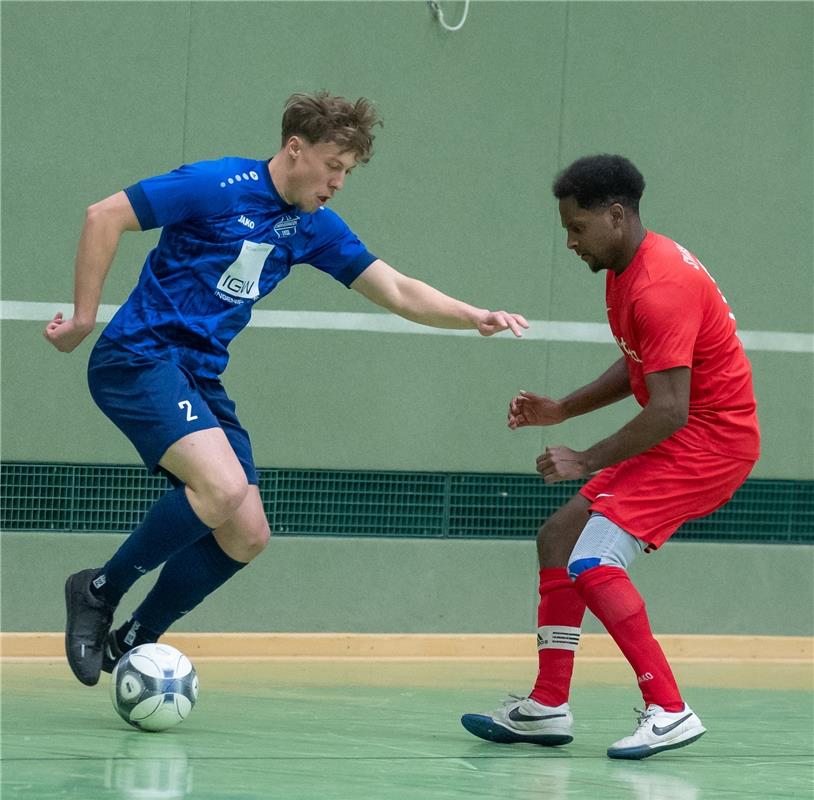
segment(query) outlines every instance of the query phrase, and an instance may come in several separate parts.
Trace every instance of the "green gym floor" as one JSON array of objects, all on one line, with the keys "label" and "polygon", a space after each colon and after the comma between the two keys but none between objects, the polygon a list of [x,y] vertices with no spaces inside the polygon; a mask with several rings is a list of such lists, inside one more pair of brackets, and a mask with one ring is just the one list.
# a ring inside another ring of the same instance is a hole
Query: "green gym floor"
[{"label": "green gym floor", "polygon": [[571,706],[575,716],[575,741],[565,748],[547,749],[529,745],[496,745],[473,738],[458,724],[461,713],[489,711],[508,692],[527,692],[534,665],[526,661],[281,660],[202,660],[197,666],[202,690],[197,707],[181,726],[161,733],[143,733],[124,724],[110,706],[107,675],[94,689],[78,685],[63,662],[35,660],[2,663],[2,800],[201,798],[277,798],[288,800],[456,800],[460,798],[499,798],[664,800],[810,798],[814,795],[812,672],[811,664],[675,664],[686,698],[703,719],[709,732],[696,744],[639,762],[612,762],[604,756],[607,745],[635,729],[634,705],[641,705],[638,693],[629,681],[626,665],[616,662],[577,663]]}]

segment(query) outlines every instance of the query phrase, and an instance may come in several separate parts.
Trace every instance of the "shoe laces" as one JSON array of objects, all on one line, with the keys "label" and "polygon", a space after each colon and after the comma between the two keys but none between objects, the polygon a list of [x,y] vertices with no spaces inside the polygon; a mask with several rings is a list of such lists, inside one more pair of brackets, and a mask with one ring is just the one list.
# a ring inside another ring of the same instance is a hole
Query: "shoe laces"
[{"label": "shoe laces", "polygon": [[634,712],[636,712],[638,716],[637,723],[637,731],[647,724],[649,720],[653,718],[657,713],[656,709],[649,707],[643,710],[634,707]]},{"label": "shoe laces", "polygon": [[513,694],[510,693],[505,699],[501,701],[501,708],[506,708],[514,705],[528,698],[525,696]]}]

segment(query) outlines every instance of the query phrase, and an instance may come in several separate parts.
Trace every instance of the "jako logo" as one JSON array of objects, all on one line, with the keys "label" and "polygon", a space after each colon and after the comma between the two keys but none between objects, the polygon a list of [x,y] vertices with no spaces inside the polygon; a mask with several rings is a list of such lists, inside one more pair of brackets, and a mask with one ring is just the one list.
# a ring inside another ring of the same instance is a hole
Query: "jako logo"
[{"label": "jako logo", "polygon": [[255,222],[250,219],[244,215],[240,215],[238,222],[244,225],[250,229],[255,229]]},{"label": "jako logo", "polygon": [[647,681],[653,680],[653,676],[651,672],[646,672],[640,676],[637,676],[637,682],[640,684]]}]

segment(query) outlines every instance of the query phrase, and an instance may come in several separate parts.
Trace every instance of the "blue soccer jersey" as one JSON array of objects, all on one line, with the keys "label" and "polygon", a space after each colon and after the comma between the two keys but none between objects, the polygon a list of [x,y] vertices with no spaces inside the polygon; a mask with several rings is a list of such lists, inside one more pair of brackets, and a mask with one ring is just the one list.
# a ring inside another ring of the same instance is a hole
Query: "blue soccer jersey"
[{"label": "blue soccer jersey", "polygon": [[163,228],[159,242],[148,255],[136,287],[104,331],[105,336],[136,352],[172,359],[195,374],[217,378],[227,366],[229,342],[249,323],[253,304],[273,290],[296,263],[308,263],[348,286],[376,259],[336,213],[324,207],[307,214],[282,199],[271,181],[267,161],[230,157],[215,161],[197,162],[139,182],[125,189],[142,229]]}]

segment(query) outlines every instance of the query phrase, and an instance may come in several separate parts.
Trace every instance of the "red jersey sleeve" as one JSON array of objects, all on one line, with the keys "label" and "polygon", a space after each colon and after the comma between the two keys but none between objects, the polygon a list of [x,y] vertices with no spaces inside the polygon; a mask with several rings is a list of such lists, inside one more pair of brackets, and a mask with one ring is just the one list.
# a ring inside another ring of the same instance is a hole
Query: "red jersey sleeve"
[{"label": "red jersey sleeve", "polygon": [[640,291],[633,304],[633,318],[638,346],[638,353],[642,362],[642,370],[644,374],[680,367],[692,367],[694,347],[700,328],[703,314],[700,300],[693,292],[690,286],[672,282],[668,284],[651,284]]}]

